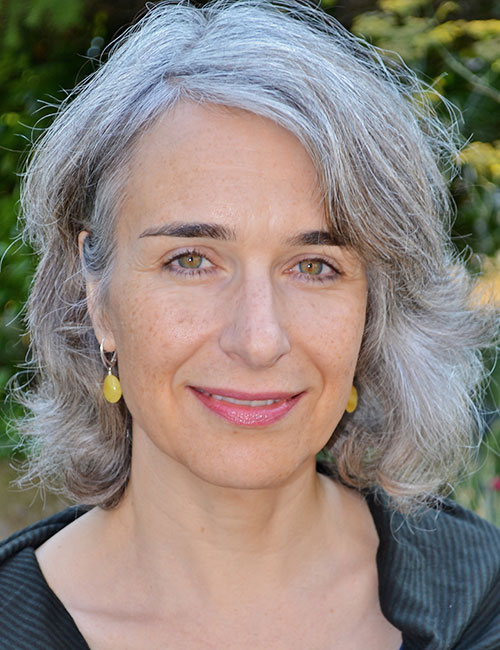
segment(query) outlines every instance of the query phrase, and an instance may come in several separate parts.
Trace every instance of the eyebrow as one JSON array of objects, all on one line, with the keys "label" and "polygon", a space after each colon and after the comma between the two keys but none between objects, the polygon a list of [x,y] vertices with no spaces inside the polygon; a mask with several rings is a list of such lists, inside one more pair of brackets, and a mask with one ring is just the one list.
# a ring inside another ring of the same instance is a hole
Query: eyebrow
[{"label": "eyebrow", "polygon": [[[222,225],[214,223],[188,222],[172,222],[174,223],[164,224],[158,227],[147,229],[140,234],[139,238],[160,236],[190,238],[208,238],[226,241],[236,241],[236,233],[232,229]],[[317,245],[340,246],[339,242],[332,234],[325,230],[313,230],[304,232],[294,235],[286,240],[287,244],[293,246],[306,246]]]},{"label": "eyebrow", "polygon": [[204,237],[209,238],[230,241],[234,241],[236,236],[233,230],[222,225],[213,223],[181,222],[174,222],[169,224],[165,224],[158,227],[145,230],[139,236],[139,238],[154,236],[181,237],[184,238],[200,238]]},{"label": "eyebrow", "polygon": [[287,240],[287,243],[293,246],[325,245],[332,246],[340,246],[340,243],[332,234],[325,230],[316,230],[312,231],[307,231],[296,235]]}]

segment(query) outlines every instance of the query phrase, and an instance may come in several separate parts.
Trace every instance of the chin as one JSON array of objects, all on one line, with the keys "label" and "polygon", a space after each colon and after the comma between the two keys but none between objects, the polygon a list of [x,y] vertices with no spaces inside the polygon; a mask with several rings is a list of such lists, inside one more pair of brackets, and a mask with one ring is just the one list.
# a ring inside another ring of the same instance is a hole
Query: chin
[{"label": "chin", "polygon": [[[215,459],[204,458],[202,463],[190,463],[186,465],[190,472],[203,481],[214,486],[225,488],[247,490],[270,489],[277,488],[287,483],[291,478],[304,471],[310,464],[302,459],[261,459],[241,455],[234,457],[219,457]],[[315,460],[311,464],[315,466]]]}]

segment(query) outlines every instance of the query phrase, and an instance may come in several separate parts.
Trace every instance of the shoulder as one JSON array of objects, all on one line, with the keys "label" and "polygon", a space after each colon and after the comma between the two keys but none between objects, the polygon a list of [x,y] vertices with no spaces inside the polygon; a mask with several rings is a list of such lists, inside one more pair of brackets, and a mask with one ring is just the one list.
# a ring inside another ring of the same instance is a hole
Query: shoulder
[{"label": "shoulder", "polygon": [[84,643],[77,630],[71,617],[47,584],[41,572],[34,552],[37,547],[85,511],[79,508],[69,508],[61,513],[33,525],[13,535],[0,544],[0,627],[2,631],[0,638],[0,650],[29,650],[65,650],[69,647],[75,650],[88,650],[88,646]]},{"label": "shoulder", "polygon": [[86,512],[86,508],[74,506],[68,508],[63,511],[29,526],[22,530],[17,532],[0,542],[0,567],[6,561],[20,550],[28,547],[35,549],[60,530]]},{"label": "shoulder", "polygon": [[389,620],[402,630],[407,648],[452,648],[457,650],[494,649],[500,647],[500,530],[473,513],[448,500],[414,517],[405,517],[391,510],[383,500],[371,496],[368,501],[381,541],[377,558],[382,609]]}]

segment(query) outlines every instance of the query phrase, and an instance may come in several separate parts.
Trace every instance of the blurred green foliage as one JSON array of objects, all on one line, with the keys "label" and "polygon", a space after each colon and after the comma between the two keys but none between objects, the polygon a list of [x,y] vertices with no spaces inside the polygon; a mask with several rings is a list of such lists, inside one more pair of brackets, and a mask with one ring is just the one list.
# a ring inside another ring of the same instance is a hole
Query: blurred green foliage
[{"label": "blurred green foliage", "polygon": [[[24,358],[28,343],[23,327],[22,312],[35,262],[29,249],[18,240],[17,218],[19,191],[19,177],[31,142],[50,121],[54,105],[65,97],[65,91],[94,70],[104,45],[109,42],[143,10],[144,3],[138,0],[125,3],[104,2],[93,0],[65,0],[64,4],[56,0],[3,0],[0,4],[0,284],[0,401],[5,395],[6,384]],[[0,456],[8,454],[12,445],[6,434],[6,417],[8,408],[4,408],[0,417]]]},{"label": "blurred green foliage", "polygon": [[395,52],[437,92],[434,97],[430,90],[429,95],[436,103],[437,110],[447,119],[443,105],[438,102],[440,94],[459,108],[463,117],[460,128],[464,141],[468,142],[460,157],[461,174],[453,183],[451,188],[457,205],[457,217],[453,231],[458,247],[470,246],[475,253],[494,256],[500,246],[500,2],[476,1],[472,8],[465,2],[446,1],[437,3],[430,0],[380,0],[374,10],[355,16],[351,29],[381,48]]},{"label": "blurred green foliage", "polygon": [[[429,97],[445,121],[450,118],[445,106],[440,100],[440,95],[459,108],[462,116],[459,126],[465,145],[457,161],[461,173],[453,180],[450,187],[456,206],[456,218],[453,229],[455,244],[468,257],[471,272],[486,269],[480,283],[489,287],[500,305],[500,115],[500,3],[488,1],[465,2],[421,0],[380,0],[369,10],[355,15],[350,27],[355,34],[363,36],[375,45],[400,57],[429,84]],[[489,429],[478,455],[480,469],[457,487],[456,496],[463,503],[500,526],[500,422],[497,411],[500,400],[500,367],[493,374],[486,404]]]},{"label": "blurred green foliage", "polygon": [[[487,279],[499,285],[500,213],[500,2],[496,0],[466,0],[461,2],[428,0],[354,0],[348,3],[323,0],[322,7],[355,33],[400,57],[429,84],[429,96],[445,120],[449,117],[439,101],[439,93],[461,109],[463,117],[460,127],[466,145],[458,161],[461,172],[450,187],[458,210],[453,232],[457,247],[468,250],[472,270],[478,270],[477,260],[487,255],[489,259]],[[2,0],[0,7],[0,256],[2,260],[0,271],[0,399],[8,380],[23,360],[28,342],[23,332],[22,313],[35,261],[29,250],[17,240],[17,209],[19,177],[29,144],[40,128],[49,123],[54,109],[50,106],[64,98],[64,89],[70,88],[94,69],[103,48],[143,11],[143,0],[130,0],[126,3],[103,0]],[[500,473],[500,424],[492,417],[492,428],[487,440],[491,453],[482,452],[482,470],[459,490],[462,501],[499,523],[500,494],[489,485]],[[0,453],[9,449],[3,416],[0,420]],[[494,382],[489,403],[491,410],[500,402],[498,384]]]}]

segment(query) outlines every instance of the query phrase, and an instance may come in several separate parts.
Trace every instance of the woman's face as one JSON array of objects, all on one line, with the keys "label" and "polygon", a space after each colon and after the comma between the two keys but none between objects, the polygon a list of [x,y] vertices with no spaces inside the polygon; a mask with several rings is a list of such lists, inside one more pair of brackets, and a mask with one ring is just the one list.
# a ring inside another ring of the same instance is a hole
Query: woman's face
[{"label": "woman's face", "polygon": [[116,232],[116,261],[102,318],[95,320],[96,336],[106,338],[105,349],[116,349],[124,397],[133,418],[134,445],[157,459],[175,460],[197,476],[215,485],[239,487],[267,487],[282,483],[314,459],[316,453],[325,445],[343,414],[350,391],[364,327],[367,288],[364,266],[354,253],[330,240],[325,227],[325,218],[312,161],[298,140],[289,132],[269,120],[241,110],[185,102],[166,115],[139,140],[132,159]]}]

